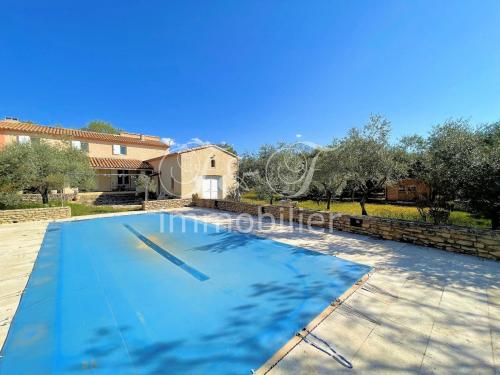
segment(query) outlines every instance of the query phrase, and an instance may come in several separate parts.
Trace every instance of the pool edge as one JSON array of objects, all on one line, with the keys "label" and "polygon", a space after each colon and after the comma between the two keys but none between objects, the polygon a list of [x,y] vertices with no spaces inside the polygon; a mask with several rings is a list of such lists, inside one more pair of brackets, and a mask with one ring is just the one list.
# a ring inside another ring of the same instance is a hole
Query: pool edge
[{"label": "pool edge", "polygon": [[[40,224],[47,224],[44,229],[43,234],[40,245],[34,245],[36,256],[34,260],[24,285],[20,291],[14,293],[18,293],[19,299],[17,300],[17,304],[13,310],[12,316],[10,320],[6,320],[8,327],[7,326],[5,337],[0,338],[0,361],[7,341],[12,330],[12,326],[15,319],[19,310],[27,288],[29,284],[32,279],[35,268],[40,256],[41,251],[48,234],[48,230],[50,225],[56,221],[45,221]],[[19,223],[21,224],[34,224],[29,222],[28,223]],[[14,225],[20,224],[18,223],[14,223]]]},{"label": "pool edge", "polygon": [[[303,328],[299,331],[304,337],[316,328],[329,316],[346,300],[363,285],[372,275],[377,269],[373,268],[350,287],[315,317]],[[253,371],[253,375],[262,375],[266,374],[270,371],[294,349],[303,339],[303,338],[297,335],[294,335],[261,366],[257,370]]]}]

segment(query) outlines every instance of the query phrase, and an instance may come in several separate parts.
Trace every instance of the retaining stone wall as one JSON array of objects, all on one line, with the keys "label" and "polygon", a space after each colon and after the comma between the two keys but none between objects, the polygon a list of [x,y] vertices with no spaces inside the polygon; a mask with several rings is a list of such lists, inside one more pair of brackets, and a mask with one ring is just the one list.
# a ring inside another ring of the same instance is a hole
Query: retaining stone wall
[{"label": "retaining stone wall", "polygon": [[179,208],[189,206],[192,204],[192,199],[173,199],[155,200],[151,200],[142,203],[143,210],[147,211],[152,210],[166,209]]},{"label": "retaining stone wall", "polygon": [[[34,203],[42,203],[42,198],[41,194],[34,194],[28,193],[26,194],[21,194],[21,199],[23,202]],[[77,194],[63,194],[62,197],[64,201],[70,201],[74,199],[76,195]],[[61,194],[49,194],[49,200],[61,200]]]},{"label": "retaining stone wall", "polygon": [[97,192],[86,192],[84,193],[78,193],[76,197],[76,201],[80,203],[94,205],[111,205],[134,204],[142,204],[142,199],[136,196],[134,192],[115,193]]},{"label": "retaining stone wall", "polygon": [[365,216],[356,216],[337,214],[326,211],[316,211],[279,206],[259,205],[248,203],[219,200],[198,199],[193,202],[196,207],[213,208],[234,212],[255,215],[271,216],[276,220],[289,220],[293,222],[367,235],[375,236],[379,238],[430,246],[453,252],[462,253],[492,259],[500,260],[500,231],[475,229],[455,226],[435,225],[429,223]]},{"label": "retaining stone wall", "polygon": [[[82,192],[84,193],[63,194],[62,197],[64,201],[76,201],[80,203],[94,205],[109,205],[132,204],[142,204],[142,199],[136,196],[136,194],[132,192],[119,193],[99,192]],[[42,203],[42,198],[40,194],[22,194],[21,198],[23,202],[38,203]],[[61,194],[49,194],[49,200],[61,200]]]},{"label": "retaining stone wall", "polygon": [[69,207],[50,207],[48,208],[17,209],[13,210],[0,210],[0,224],[9,223],[25,222],[30,221],[51,220],[67,218],[71,216],[71,212]]}]

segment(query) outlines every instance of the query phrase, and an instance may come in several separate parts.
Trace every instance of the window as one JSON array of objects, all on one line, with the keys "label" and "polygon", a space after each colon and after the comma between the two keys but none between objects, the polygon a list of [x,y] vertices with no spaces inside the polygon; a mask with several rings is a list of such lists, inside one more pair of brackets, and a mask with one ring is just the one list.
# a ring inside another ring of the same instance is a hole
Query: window
[{"label": "window", "polygon": [[211,159],[211,167],[214,168],[215,168],[215,160],[213,159]]},{"label": "window", "polygon": [[85,142],[81,142],[81,150],[84,152],[88,153],[89,151],[89,143]]},{"label": "window", "polygon": [[399,185],[399,191],[401,192],[405,192],[406,190],[404,185]]},{"label": "window", "polygon": [[113,154],[118,155],[126,155],[127,153],[127,147],[122,145],[113,145]]},{"label": "window", "polygon": [[71,143],[72,148],[75,149],[80,150],[81,148],[81,141],[76,140],[72,140]]},{"label": "window", "polygon": [[127,170],[118,170],[118,185],[128,185],[129,183],[129,171]]},{"label": "window", "polygon": [[31,143],[34,144],[40,144],[41,140],[40,138],[31,138]]},{"label": "window", "polygon": [[417,191],[416,186],[409,186],[408,189],[409,192],[415,192]]},{"label": "window", "polygon": [[18,138],[18,143],[23,144],[30,143],[30,136],[23,135],[19,135]]}]

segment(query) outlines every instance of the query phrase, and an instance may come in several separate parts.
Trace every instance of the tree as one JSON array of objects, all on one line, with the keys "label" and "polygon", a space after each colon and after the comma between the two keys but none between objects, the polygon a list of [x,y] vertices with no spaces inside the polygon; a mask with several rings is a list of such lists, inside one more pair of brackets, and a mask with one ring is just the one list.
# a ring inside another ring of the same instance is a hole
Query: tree
[{"label": "tree", "polygon": [[247,179],[254,188],[259,198],[267,199],[272,206],[276,193],[273,186],[274,182],[272,174],[268,180],[266,173],[268,161],[276,151],[276,146],[268,145],[261,146],[257,155],[252,159],[254,166],[246,172]]},{"label": "tree", "polygon": [[15,191],[27,189],[31,189],[41,194],[43,203],[48,203],[48,194],[51,189],[62,189],[66,186],[76,187],[84,189],[92,187],[95,182],[95,175],[88,158],[82,151],[67,147],[59,147],[43,142],[37,144],[11,144],[0,152],[0,186],[2,190]]},{"label": "tree", "polygon": [[123,131],[119,128],[115,128],[111,123],[105,121],[99,120],[94,120],[89,122],[86,126],[81,128],[81,130],[101,133],[112,134],[119,134]]},{"label": "tree", "polygon": [[417,138],[414,143],[407,142],[412,167],[411,172],[416,178],[427,183],[431,191],[430,196],[418,198],[417,205],[424,220],[428,214],[436,225],[447,222],[455,200],[465,199],[464,186],[474,173],[469,168],[477,148],[479,139],[472,129],[468,121],[463,119],[456,120],[448,120],[442,124],[434,126],[430,134],[424,142]]},{"label": "tree", "polygon": [[139,187],[144,189],[145,197],[145,201],[147,202],[148,201],[149,193],[152,192],[156,192],[157,187],[156,184],[155,180],[150,176],[145,174],[141,174],[136,177],[136,185]]},{"label": "tree", "polygon": [[407,167],[407,177],[410,178],[417,179],[425,172],[427,155],[426,154],[426,139],[419,135],[412,135],[410,136],[405,136],[400,139],[397,149],[400,154],[401,160]]},{"label": "tree", "polygon": [[346,165],[343,160],[343,154],[340,149],[338,140],[334,140],[330,146],[320,149],[319,150],[319,155],[313,179],[313,190],[316,189],[326,198],[326,209],[330,211],[331,199],[340,194],[347,184],[348,172],[346,169]]},{"label": "tree", "polygon": [[312,183],[310,187],[308,192],[307,197],[316,203],[319,208],[320,202],[324,200],[325,196],[324,192],[316,183]]},{"label": "tree", "polygon": [[259,173],[258,160],[258,154],[252,153],[245,153],[240,157],[238,165],[237,184],[238,189],[240,194],[255,189],[257,181],[254,175]]},{"label": "tree", "polygon": [[458,119],[449,120],[442,124],[434,127],[427,141],[425,167],[422,178],[430,185],[432,190],[431,199],[434,204],[442,204],[449,212],[451,203],[456,200],[467,205],[470,210],[483,215],[491,220],[493,229],[499,229],[500,223],[500,121],[474,130],[468,120]]},{"label": "tree", "polygon": [[234,145],[229,144],[224,142],[225,143],[221,143],[217,144],[217,146],[235,155],[237,155],[237,152],[233,146]]},{"label": "tree", "polygon": [[398,160],[396,149],[390,145],[389,141],[390,127],[390,122],[382,116],[376,115],[371,115],[368,123],[360,130],[355,128],[351,129],[347,137],[342,140],[339,145],[339,149],[345,164],[346,169],[349,171],[348,175],[352,188],[361,194],[360,204],[362,215],[368,215],[365,205],[371,193],[382,188],[387,184],[396,180],[403,176],[405,173],[404,163]]},{"label": "tree", "polygon": [[276,145],[262,145],[257,153],[248,153],[243,155],[240,159],[238,177],[238,184],[240,191],[247,191],[254,190],[257,194],[259,198],[268,200],[269,204],[273,204],[275,197],[294,198],[306,194],[313,176],[315,159],[313,154],[311,148],[305,145],[296,143],[295,144],[279,143]]},{"label": "tree", "polygon": [[478,139],[476,150],[471,155],[470,163],[467,167],[467,178],[464,179],[462,189],[463,197],[468,203],[471,209],[491,219],[492,229],[496,230],[500,228],[500,121],[492,124],[484,126],[476,132]]},{"label": "tree", "polygon": [[273,194],[286,199],[297,198],[305,195],[308,191],[313,178],[315,167],[319,154],[313,150],[310,146],[302,143],[280,143],[275,147],[269,148],[262,156],[265,161],[265,170],[264,181],[269,187]]}]

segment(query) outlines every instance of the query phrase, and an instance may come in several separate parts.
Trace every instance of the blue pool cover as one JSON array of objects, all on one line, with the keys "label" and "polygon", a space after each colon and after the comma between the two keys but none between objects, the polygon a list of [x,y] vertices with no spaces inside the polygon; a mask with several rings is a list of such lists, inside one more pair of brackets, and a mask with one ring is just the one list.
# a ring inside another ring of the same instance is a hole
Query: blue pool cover
[{"label": "blue pool cover", "polygon": [[94,373],[249,374],[260,366],[295,334],[368,271],[369,267],[304,249],[250,235],[218,229],[210,224],[205,232],[199,221],[187,220],[183,224],[179,218],[164,216],[165,232],[161,232],[160,214],[145,214],[50,224],[31,276],[1,353],[0,374],[36,374],[88,372]]}]

